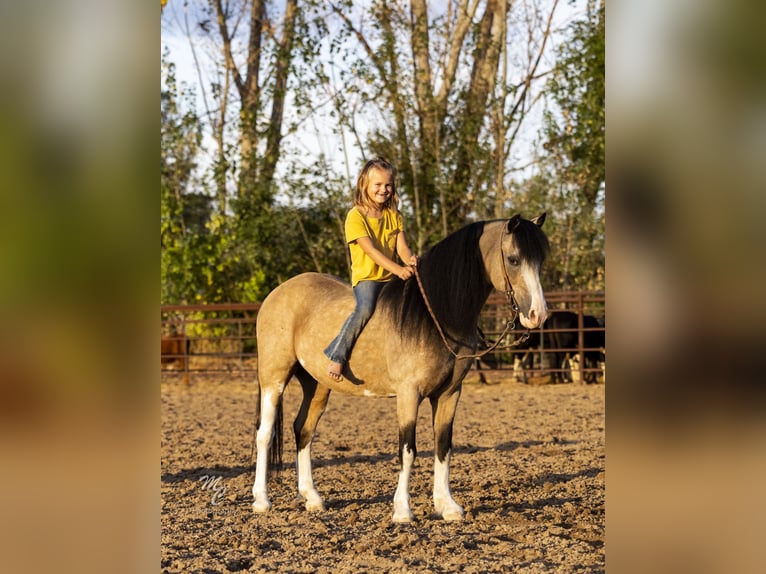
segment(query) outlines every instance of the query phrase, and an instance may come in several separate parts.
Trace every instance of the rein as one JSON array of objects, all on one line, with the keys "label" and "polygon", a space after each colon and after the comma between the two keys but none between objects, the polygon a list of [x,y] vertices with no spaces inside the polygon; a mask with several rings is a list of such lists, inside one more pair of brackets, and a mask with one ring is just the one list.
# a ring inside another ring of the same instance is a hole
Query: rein
[{"label": "rein", "polygon": [[[418,286],[428,311],[447,350],[457,359],[467,359],[480,358],[496,349],[500,343],[515,326],[515,322],[518,317],[519,308],[515,300],[514,293],[505,265],[505,258],[503,248],[503,239],[505,235],[505,229],[504,227],[500,240],[500,247],[501,267],[503,271],[505,283],[505,293],[508,304],[512,312],[512,318],[506,322],[505,328],[498,339],[489,347],[480,353],[472,354],[458,354],[452,349],[436,316],[431,306],[423,285],[417,265],[413,268]],[[529,330],[526,330],[522,335],[504,348],[508,348],[517,346],[525,341],[529,338]]]}]

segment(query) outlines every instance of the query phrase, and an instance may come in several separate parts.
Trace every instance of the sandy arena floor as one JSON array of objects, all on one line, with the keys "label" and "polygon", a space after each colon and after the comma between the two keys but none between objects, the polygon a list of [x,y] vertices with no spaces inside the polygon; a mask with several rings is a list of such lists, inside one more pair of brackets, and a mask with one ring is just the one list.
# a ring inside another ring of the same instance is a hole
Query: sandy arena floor
[{"label": "sandy arena floor", "polygon": [[455,422],[451,482],[453,496],[466,510],[466,520],[450,524],[434,516],[431,502],[433,447],[428,400],[421,405],[418,427],[418,456],[411,482],[411,505],[417,521],[407,526],[391,523],[392,501],[398,474],[395,399],[363,399],[333,393],[314,442],[314,479],[328,509],[323,513],[309,513],[296,503],[295,455],[291,424],[300,400],[300,385],[291,382],[285,394],[285,470],[270,479],[271,513],[258,516],[251,511],[253,471],[250,459],[257,390],[255,383],[194,381],[186,386],[179,379],[162,382],[161,505],[162,542],[161,571],[166,573],[261,572],[603,572],[605,567],[605,387],[601,385],[527,385],[509,382],[492,385],[466,382]]}]

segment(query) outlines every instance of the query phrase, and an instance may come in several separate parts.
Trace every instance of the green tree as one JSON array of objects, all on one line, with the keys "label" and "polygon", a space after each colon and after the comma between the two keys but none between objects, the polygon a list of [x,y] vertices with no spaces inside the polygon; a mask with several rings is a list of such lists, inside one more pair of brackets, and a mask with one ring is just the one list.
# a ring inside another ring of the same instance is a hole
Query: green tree
[{"label": "green tree", "polygon": [[[296,23],[299,18],[298,0],[286,0],[281,15],[273,9],[274,5],[266,0],[251,0],[240,3],[225,3],[220,0],[210,0],[210,10],[202,10],[203,14],[209,13],[216,21],[215,31],[220,56],[223,61],[227,76],[232,78],[233,86],[239,100],[239,135],[240,153],[238,193],[240,201],[259,206],[272,200],[274,193],[273,183],[283,135],[282,127],[296,33]],[[199,26],[210,31],[209,38],[213,38],[213,27],[203,26]]]},{"label": "green tree", "polygon": [[195,240],[204,226],[207,216],[204,198],[192,191],[192,182],[201,139],[201,127],[197,116],[193,109],[193,101],[190,94],[181,90],[177,84],[174,64],[168,60],[168,53],[164,52],[162,60],[162,71],[164,87],[161,91],[161,169],[160,174],[161,200],[161,262],[162,284],[161,299],[163,303],[176,303],[188,301],[191,287],[194,283],[193,270],[189,261]]},{"label": "green tree", "polygon": [[347,180],[339,176],[333,176],[324,156],[320,154],[316,161],[305,167],[295,167],[284,177],[288,202],[285,208],[290,214],[286,222],[293,237],[294,246],[288,250],[287,257],[293,260],[293,266],[297,272],[309,270],[337,275],[345,279],[350,279],[350,262],[345,244],[344,224],[352,193]]},{"label": "green tree", "polygon": [[255,284],[275,286],[285,269],[277,247],[283,241],[284,223],[275,204],[278,187],[275,182],[276,169],[281,157],[284,134],[283,125],[286,102],[289,96],[294,53],[307,45],[298,29],[303,21],[297,0],[288,0],[280,5],[266,0],[249,0],[236,5],[213,0],[209,3],[217,25],[215,30],[220,56],[224,63],[226,78],[230,77],[239,105],[238,131],[239,159],[236,196],[230,203],[235,218],[228,224],[238,243],[231,246],[233,255],[251,295],[257,291]]},{"label": "green tree", "polygon": [[217,217],[210,220],[206,230],[207,243],[200,247],[207,258],[206,274],[215,269],[224,285],[205,297],[218,297],[221,290],[240,300],[269,292],[265,285],[273,287],[284,270],[277,252],[283,230],[275,200],[280,187],[276,178],[285,131],[283,127],[286,103],[296,89],[290,85],[295,52],[304,58],[311,44],[300,29],[302,19],[298,1],[245,0],[237,2],[218,0],[191,0],[164,10],[163,17],[176,33],[182,32],[186,36],[197,74],[198,87],[204,107],[205,128],[215,145],[215,150],[207,150],[212,159],[205,175],[205,185],[212,187],[210,195],[215,197]]},{"label": "green tree", "polygon": [[589,1],[586,17],[571,24],[569,40],[561,44],[554,72],[547,85],[547,92],[558,113],[548,112],[546,116],[546,146],[558,163],[562,177],[568,184],[576,187],[578,192],[590,207],[595,208],[605,180],[605,4],[601,1]]},{"label": "green tree", "polygon": [[178,85],[174,66],[166,52],[162,59],[163,82],[161,97],[161,301],[165,304],[240,301],[252,302],[262,299],[268,291],[263,274],[249,268],[238,255],[240,240],[232,227],[230,218],[214,210],[213,197],[203,191],[203,184],[197,174],[202,134],[201,122],[196,112],[193,92]]},{"label": "green tree", "polygon": [[589,1],[585,17],[572,23],[569,28],[568,40],[561,44],[554,72],[548,82],[547,92],[551,107],[545,114],[544,147],[548,154],[545,160],[546,176],[549,187],[547,197],[551,210],[556,272],[555,284],[560,288],[603,288],[604,274],[604,258],[605,130],[605,7],[603,1]]}]

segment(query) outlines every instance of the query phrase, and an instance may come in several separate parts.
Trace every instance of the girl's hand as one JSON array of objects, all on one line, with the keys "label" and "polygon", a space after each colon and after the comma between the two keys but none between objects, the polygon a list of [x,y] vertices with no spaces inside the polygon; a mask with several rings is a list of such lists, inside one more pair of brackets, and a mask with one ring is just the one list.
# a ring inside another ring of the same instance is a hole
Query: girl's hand
[{"label": "girl's hand", "polygon": [[407,280],[409,278],[413,275],[413,270],[409,267],[401,267],[400,265],[400,267],[397,273],[396,273],[399,278],[403,280]]},{"label": "girl's hand", "polygon": [[417,266],[418,260],[419,260],[418,256],[414,255],[412,255],[407,263],[411,266]]}]

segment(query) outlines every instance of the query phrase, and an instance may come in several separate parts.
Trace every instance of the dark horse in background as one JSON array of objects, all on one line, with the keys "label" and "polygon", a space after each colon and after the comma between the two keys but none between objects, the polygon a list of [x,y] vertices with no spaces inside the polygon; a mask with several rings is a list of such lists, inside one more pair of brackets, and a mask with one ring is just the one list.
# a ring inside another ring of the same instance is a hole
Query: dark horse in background
[{"label": "dark horse in background", "polygon": [[[430,313],[415,277],[390,281],[382,290],[373,316],[362,332],[343,371],[344,380],[336,382],[327,375],[327,359],[322,351],[334,337],[355,305],[351,285],[335,277],[314,273],[301,274],[280,285],[264,300],[257,319],[260,424],[256,435],[257,455],[253,507],[256,512],[266,512],[272,507],[268,494],[268,465],[281,463],[282,441],[282,397],[287,383],[295,376],[303,389],[303,400],[293,426],[296,441],[298,489],[307,510],[323,511],[324,503],[314,485],[311,464],[311,442],[331,391],[371,397],[395,396],[399,431],[400,474],[394,497],[393,522],[411,522],[414,518],[410,508],[409,481],[416,453],[416,423],[419,406],[426,397],[431,402],[435,450],[433,496],[435,511],[446,520],[463,520],[463,508],[451,496],[449,480],[453,422],[464,379],[478,345],[477,325],[480,312],[492,289],[505,290],[518,307],[518,317],[524,328],[536,328],[547,318],[547,308],[538,276],[549,248],[547,238],[540,228],[546,214],[530,221],[516,215],[509,220],[479,222],[467,225],[435,245],[419,260],[418,273],[434,316]],[[446,342],[439,333],[434,321],[440,324]]]},{"label": "dark horse in background", "polygon": [[[539,350],[546,355],[551,370],[551,383],[571,382],[571,376],[579,372],[579,355],[577,351],[579,347],[579,314],[570,311],[552,310],[541,328],[530,331],[528,338],[516,346],[514,357],[514,372],[518,379],[525,380],[525,374],[518,371],[530,368],[532,361],[530,350]],[[596,372],[589,369],[599,369],[604,361],[605,345],[605,334],[602,322],[596,317],[589,315],[583,315],[583,328],[584,368],[589,370],[584,373],[586,382],[596,382]],[[483,361],[490,366],[491,359]]]}]

